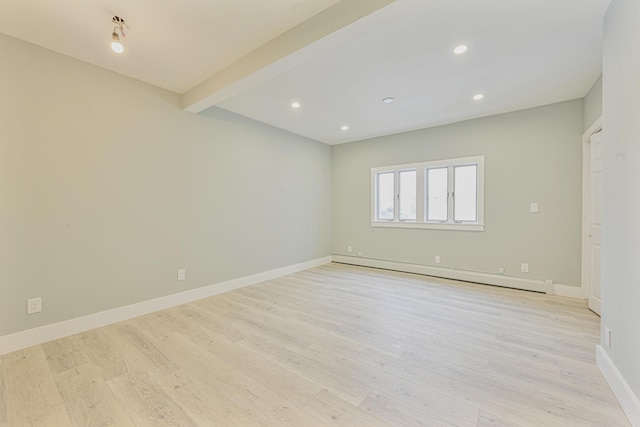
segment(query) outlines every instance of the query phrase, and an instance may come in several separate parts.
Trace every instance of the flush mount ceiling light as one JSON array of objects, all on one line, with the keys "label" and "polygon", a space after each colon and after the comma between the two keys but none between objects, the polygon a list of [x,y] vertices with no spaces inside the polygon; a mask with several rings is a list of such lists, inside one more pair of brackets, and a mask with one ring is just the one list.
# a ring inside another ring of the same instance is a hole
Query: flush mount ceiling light
[{"label": "flush mount ceiling light", "polygon": [[465,53],[468,49],[468,46],[466,45],[460,45],[456,47],[455,46],[454,53],[458,55]]},{"label": "flush mount ceiling light", "polygon": [[393,102],[394,102],[394,98],[392,97],[386,97],[382,100],[384,104],[389,104]]},{"label": "flush mount ceiling light", "polygon": [[342,131],[347,131],[349,130],[349,126],[345,125],[344,124],[341,128]]},{"label": "flush mount ceiling light", "polygon": [[484,97],[484,95],[482,94],[477,94],[472,98],[476,101],[479,101],[483,99]]},{"label": "flush mount ceiling light", "polygon": [[302,105],[298,102],[293,102],[291,105],[291,107],[295,109],[299,109],[301,106]]},{"label": "flush mount ceiling light", "polygon": [[126,38],[125,25],[125,20],[117,16],[112,17],[112,22],[117,25],[113,28],[112,38],[111,49],[115,52],[119,54],[123,52],[124,48],[121,42],[121,38]]}]

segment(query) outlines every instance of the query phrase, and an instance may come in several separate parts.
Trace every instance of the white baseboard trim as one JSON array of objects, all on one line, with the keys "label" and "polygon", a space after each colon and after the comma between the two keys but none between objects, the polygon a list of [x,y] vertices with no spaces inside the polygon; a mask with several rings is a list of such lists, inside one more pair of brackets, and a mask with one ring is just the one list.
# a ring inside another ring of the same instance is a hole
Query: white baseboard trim
[{"label": "white baseboard trim", "polygon": [[64,321],[7,335],[0,337],[0,355],[9,353],[57,339],[83,332],[136,317],[187,303],[251,285],[308,269],[331,262],[331,257],[329,256],[268,271],[223,282],[149,300]]},{"label": "white baseboard trim", "polygon": [[469,271],[457,270],[453,269],[453,279],[487,284],[510,288],[540,292],[548,294],[553,294],[553,289],[552,284],[545,283],[545,280],[535,280],[503,275],[492,274]]},{"label": "white baseboard trim", "polygon": [[587,298],[582,287],[559,284],[553,284],[553,294],[559,296],[569,297],[573,298],[586,300]]},{"label": "white baseboard trim", "polygon": [[453,269],[414,264],[401,263],[390,261],[381,260],[359,257],[355,257],[339,255],[332,255],[332,261],[334,262],[353,265],[377,268],[425,275],[452,279]]},{"label": "white baseboard trim", "polygon": [[640,427],[640,401],[631,389],[616,367],[611,359],[602,346],[596,345],[596,363],[604,376],[632,425],[636,427]]},{"label": "white baseboard trim", "polygon": [[550,294],[584,299],[582,288],[567,285],[555,284],[549,281],[541,280],[529,279],[517,277],[447,268],[391,261],[341,255],[334,254],[332,257],[333,262],[369,267],[385,269],[452,279],[486,284],[504,287],[545,293]]}]

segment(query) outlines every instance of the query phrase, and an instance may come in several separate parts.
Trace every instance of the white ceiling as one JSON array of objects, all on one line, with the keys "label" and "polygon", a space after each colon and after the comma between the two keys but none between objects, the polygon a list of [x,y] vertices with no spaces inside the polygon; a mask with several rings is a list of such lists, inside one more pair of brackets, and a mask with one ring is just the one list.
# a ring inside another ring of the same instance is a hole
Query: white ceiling
[{"label": "white ceiling", "polygon": [[[196,113],[215,106],[331,145],[527,108],[583,97],[601,72],[601,21],[611,0],[186,0],[178,1],[158,0],[56,0],[0,0],[0,32],[185,95],[182,107]],[[112,15],[123,16],[130,28],[121,57],[109,51]],[[456,57],[451,50],[461,42],[470,46],[467,53]],[[392,104],[382,104],[382,98],[389,96],[396,98]],[[471,98],[478,92],[486,96],[480,103]],[[303,104],[297,111],[289,106],[293,100]]]},{"label": "white ceiling", "polygon": [[[275,37],[315,15],[340,0],[54,0],[0,0],[0,32],[178,93],[183,93]],[[123,18],[129,30],[128,37],[124,40],[125,52],[120,56],[110,50],[111,35],[114,25],[111,20],[114,15]]]}]

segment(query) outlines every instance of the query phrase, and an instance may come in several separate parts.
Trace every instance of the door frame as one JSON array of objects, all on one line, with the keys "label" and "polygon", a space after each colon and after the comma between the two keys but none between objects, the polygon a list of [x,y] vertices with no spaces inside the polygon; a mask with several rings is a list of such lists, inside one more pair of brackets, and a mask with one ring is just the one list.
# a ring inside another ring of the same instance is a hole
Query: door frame
[{"label": "door frame", "polygon": [[582,262],[581,277],[583,298],[589,300],[591,293],[591,277],[590,232],[591,208],[591,136],[596,133],[602,130],[602,115],[586,130],[582,137],[583,147],[583,172],[582,195]]}]

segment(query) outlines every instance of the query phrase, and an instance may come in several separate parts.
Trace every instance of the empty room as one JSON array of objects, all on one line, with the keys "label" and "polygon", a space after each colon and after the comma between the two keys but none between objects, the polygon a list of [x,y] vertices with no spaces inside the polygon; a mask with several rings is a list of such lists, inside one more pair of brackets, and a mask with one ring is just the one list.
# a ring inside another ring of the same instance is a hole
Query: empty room
[{"label": "empty room", "polygon": [[640,49],[640,3],[636,0],[221,0],[152,1],[0,0],[0,426],[640,426],[640,191]]}]

